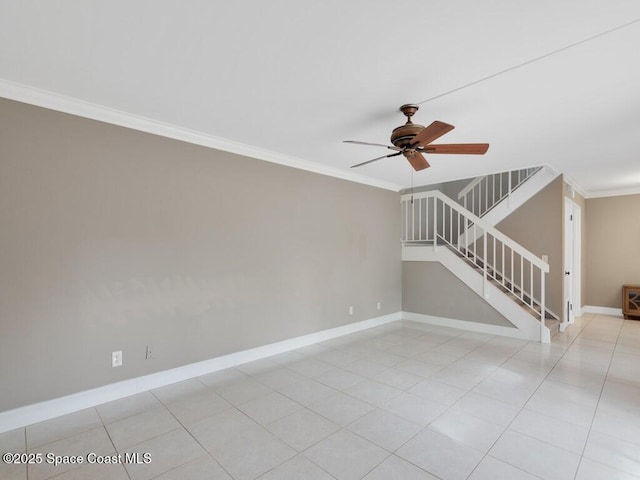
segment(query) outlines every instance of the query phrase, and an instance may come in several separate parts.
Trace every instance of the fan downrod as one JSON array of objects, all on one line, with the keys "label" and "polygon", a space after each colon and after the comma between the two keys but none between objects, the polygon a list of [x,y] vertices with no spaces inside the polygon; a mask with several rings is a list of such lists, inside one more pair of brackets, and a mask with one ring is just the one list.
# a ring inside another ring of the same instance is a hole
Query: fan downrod
[{"label": "fan downrod", "polygon": [[405,104],[400,107],[400,111],[407,117],[407,122],[403,125],[395,128],[393,131],[390,139],[392,144],[399,148],[404,148],[410,145],[410,143],[417,133],[424,129],[424,126],[412,122],[411,117],[416,113],[419,108],[419,106],[415,104]]}]

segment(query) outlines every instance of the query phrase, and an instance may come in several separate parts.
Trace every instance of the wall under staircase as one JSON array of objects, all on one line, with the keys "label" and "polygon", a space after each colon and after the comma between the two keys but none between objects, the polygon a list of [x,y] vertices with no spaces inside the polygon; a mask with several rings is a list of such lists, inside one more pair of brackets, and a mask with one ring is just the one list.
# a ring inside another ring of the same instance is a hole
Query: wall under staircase
[{"label": "wall under staircase", "polygon": [[[540,324],[539,318],[533,316],[529,310],[524,308],[522,302],[507,294],[494,282],[485,282],[482,276],[471,266],[450,249],[443,246],[436,250],[429,246],[412,245],[403,247],[402,262],[437,262],[460,281],[458,289],[447,293],[459,303],[449,309],[449,315],[426,314],[414,312],[414,303],[404,301],[410,297],[420,294],[429,286],[421,283],[413,283],[407,288],[403,284],[403,318],[459,328],[480,332],[549,343],[551,338],[551,329],[545,324]],[[487,321],[487,309],[479,309],[473,319],[460,314],[461,310],[466,310],[462,303],[473,303],[468,294],[461,294],[463,286],[495,312],[502,321],[493,319]],[[456,319],[450,316],[454,311]]]}]

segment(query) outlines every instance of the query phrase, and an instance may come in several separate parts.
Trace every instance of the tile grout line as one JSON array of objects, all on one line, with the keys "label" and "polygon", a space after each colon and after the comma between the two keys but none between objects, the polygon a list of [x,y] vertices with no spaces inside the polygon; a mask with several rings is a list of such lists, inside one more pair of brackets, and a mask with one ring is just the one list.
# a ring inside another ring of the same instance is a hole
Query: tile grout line
[{"label": "tile grout line", "polygon": [[[519,411],[507,425],[502,432],[489,448],[482,458],[466,478],[468,479],[472,475],[480,464],[489,454],[491,450],[509,428],[513,422],[525,407],[526,403],[532,398],[553,370],[564,356],[570,347],[575,341],[586,327],[586,324],[575,337],[571,341],[569,345],[564,350],[561,356],[556,361],[551,368],[540,382],[534,391],[533,391]],[[539,476],[524,470],[503,460],[499,459],[498,460],[503,462],[528,474],[538,477]],[[527,346],[525,345],[517,352],[513,354],[516,355],[521,350]],[[593,319],[591,319],[587,325],[590,324]],[[531,438],[529,435],[525,435]]]},{"label": "tile grout line", "polygon": [[[429,425],[436,421],[445,414],[459,401],[463,398],[470,394],[477,385],[483,381],[482,379],[481,381],[474,385],[461,397],[452,405],[445,405],[443,404],[446,408],[438,415],[434,418],[411,437],[408,439],[393,452],[392,455],[396,455],[396,452],[401,449],[401,448],[423,432],[428,429]],[[486,341],[479,344],[474,348],[470,350],[450,364],[451,365],[444,366],[439,370],[435,372],[431,375],[421,380],[421,382],[430,379],[434,375],[439,372],[457,363],[472,353],[488,343],[492,340],[499,337],[495,335],[489,337]],[[494,369],[491,373],[495,372],[498,368],[509,360],[532,342],[528,342],[524,344]],[[445,345],[450,342],[457,339],[466,333],[461,334],[453,337],[439,344],[434,345],[426,351],[428,351],[433,348]],[[406,461],[417,468],[421,469],[422,471],[426,471],[421,466],[416,465],[408,459],[399,456],[402,460]],[[439,382],[446,385],[455,387],[460,388],[452,385],[447,384],[444,382]],[[426,472],[434,476],[436,475],[431,472]],[[474,468],[469,475],[473,474]],[[434,401],[434,403],[440,403],[435,401]],[[417,396],[421,399],[422,397]],[[487,454],[482,457],[484,458]],[[445,435],[445,437],[450,438]],[[481,459],[479,463],[482,461]],[[406,394],[407,393],[405,389]]]},{"label": "tile grout line", "polygon": [[[113,447],[115,452],[120,453],[115,445],[115,444],[112,437],[107,428],[107,424],[105,423],[104,419],[96,407],[93,407],[95,410],[98,417],[102,423],[102,426]],[[127,469],[123,466],[122,468],[124,469],[125,473],[129,479],[130,480],[132,480]]]},{"label": "tile grout line", "polygon": [[588,444],[591,433],[593,426],[594,421],[597,414],[600,403],[601,398],[607,381],[615,353],[620,337],[624,324],[624,319],[620,326],[618,332],[615,345],[610,357],[609,362],[606,373],[594,411],[588,430],[586,438],[580,457],[576,471],[574,476],[574,480],[576,479],[582,463],[584,457],[584,453]]},{"label": "tile grout line", "polygon": [[[445,405],[443,404],[446,408],[438,415],[429,422],[411,437],[404,442],[404,443],[394,450],[392,454],[397,456],[408,463],[423,471],[425,471],[429,474],[440,479],[442,478],[435,475],[435,474],[424,469],[418,465],[407,459],[396,454],[396,452],[423,432],[428,429],[429,425],[430,425],[447,412],[460,400],[468,395],[477,384],[470,389],[452,405]],[[421,382],[430,379],[434,375],[439,372],[453,365],[472,353],[492,340],[493,339],[498,337],[494,335],[487,339],[485,342],[481,343],[476,347],[472,349],[468,352],[454,361],[450,365],[444,366],[439,370],[428,377],[424,378]],[[456,339],[462,335],[465,335],[463,334],[453,337],[446,341],[439,344],[434,345],[429,349],[427,351],[431,350],[433,348],[444,345],[447,343]],[[528,345],[531,342],[527,342],[515,352],[508,358],[499,365],[501,365],[510,359]],[[443,382],[438,382],[450,386],[452,386]],[[495,371],[499,366],[492,370]],[[473,474],[473,469],[472,471],[469,475]],[[434,403],[440,403],[435,401],[434,401]]]},{"label": "tile grout line", "polygon": [[[178,423],[185,431],[203,450],[207,456],[211,457],[223,470],[229,477],[233,479],[233,477],[219,461],[212,456],[208,449],[204,447],[201,443],[192,433],[176,416],[164,402],[151,390],[149,391],[159,402]],[[177,465],[170,469],[157,475],[156,477],[163,474],[171,471],[181,467],[185,465],[191,461],[187,461]],[[208,389],[214,390],[202,382],[196,377],[195,380],[204,385]],[[156,438],[170,432],[166,432],[162,434],[151,438]],[[233,409],[236,407],[232,405]],[[148,439],[144,441],[150,440]],[[143,443],[145,441],[139,443]]]},{"label": "tile grout line", "polygon": [[[428,473],[428,474],[441,479],[441,477],[438,477],[433,473],[426,470],[407,459],[396,454],[401,448],[415,438],[423,432],[428,429],[429,425],[430,425],[447,412],[455,405],[455,403],[451,405],[441,404],[446,407],[440,414],[435,417],[424,426],[421,426],[420,430],[413,435],[404,442],[391,453],[387,458],[394,455],[419,469]],[[450,364],[451,365],[443,366],[437,371],[427,377],[422,379],[419,383],[427,380],[437,373],[453,365],[472,353],[481,347],[485,345],[495,338],[499,338],[498,336],[492,335],[485,341],[479,344],[474,348],[473,348]],[[467,332],[464,332],[461,334],[453,337],[441,343],[434,345],[425,351],[426,352],[433,348],[438,347],[444,345],[449,342],[457,339],[461,336]],[[523,345],[508,358],[503,361],[500,365],[495,368],[492,372],[494,371],[510,359],[524,348],[531,342],[528,342]],[[457,400],[456,403],[467,395],[472,392],[470,391],[478,385],[476,384],[468,390],[468,392]],[[407,392],[408,388],[407,390],[402,391],[411,395],[415,395]],[[443,382],[439,382],[448,386],[452,386]],[[355,423],[360,417],[359,418],[350,423],[351,424]],[[415,358],[413,356],[408,358],[409,359]],[[422,397],[416,395],[417,397],[422,399]],[[359,436],[356,432],[351,432]],[[399,415],[397,415],[401,418],[405,418]],[[366,437],[365,440],[370,441]],[[411,420],[405,419],[406,420],[413,422]],[[440,402],[433,402],[440,404]],[[426,336],[428,333],[422,336]],[[381,407],[375,407],[379,409]],[[470,475],[474,472],[472,471]]]},{"label": "tile grout line", "polygon": [[[243,411],[237,407],[243,404],[237,405],[233,404],[221,396],[219,397],[228,402],[230,406],[230,408],[224,410],[229,410],[233,409],[235,410],[253,422],[260,427],[287,446],[296,452],[296,454],[288,458],[282,462],[268,470],[259,475],[262,476],[271,471],[277,468],[294,458],[298,455],[303,455],[303,452],[300,452],[269,431],[266,427],[255,420]],[[173,413],[165,403],[151,391],[150,392],[169,412],[184,429],[205,452],[207,456],[211,457],[223,470],[229,477],[233,479],[233,476],[211,453],[192,433],[187,426],[182,423]],[[265,384],[256,378],[254,375],[245,373],[241,370],[238,370],[242,373],[247,377],[268,387],[273,391],[269,395],[274,392],[279,393],[275,390],[273,390],[270,386]],[[207,385],[202,382],[196,377],[195,381],[198,381],[204,385],[207,389],[218,395],[215,391],[215,387]],[[289,399],[292,401],[300,405],[301,405],[302,409],[307,409],[312,412],[316,413],[306,407],[293,399]],[[311,462],[325,472],[330,475],[327,471],[319,465],[315,464],[312,460],[305,456]],[[190,462],[185,462],[167,471],[174,470]],[[218,414],[214,414],[204,418],[209,418],[214,416]],[[253,399],[250,399],[242,403],[247,403]],[[327,437],[325,437],[314,444],[318,443]],[[286,397],[283,393],[282,395]],[[286,368],[281,366],[279,367]]]},{"label": "tile grout line", "polygon": [[[392,452],[370,440],[360,435],[356,432],[351,431],[348,427],[370,413],[372,412],[368,412],[361,415],[354,419],[346,425],[339,425],[340,429],[333,433],[319,440],[312,445],[308,447],[302,452],[299,453],[303,454],[307,450],[311,448],[330,436],[342,430],[343,430],[356,436],[372,444],[388,453],[389,453],[386,457],[367,472],[362,478],[363,478],[389,458],[396,455],[396,451],[424,430],[426,429],[426,426],[422,427],[418,432],[408,439],[401,445]],[[334,389],[337,393],[341,393],[350,397],[354,399],[362,402],[373,407],[374,409],[379,410],[385,410],[378,406],[373,405],[343,391]],[[337,423],[332,420],[319,413],[314,411],[310,409],[306,406],[303,407],[329,421],[333,423]],[[434,475],[430,472],[428,472],[422,468],[405,459],[401,457],[397,457],[418,468],[422,471],[429,473],[430,475]],[[451,338],[439,344],[433,345],[431,348],[444,344],[464,334],[464,332],[459,335]],[[364,379],[356,384],[356,385],[363,382],[367,380],[372,381],[376,381],[371,378],[361,375]],[[487,341],[479,345],[475,348],[478,348],[486,343],[492,339],[490,337]],[[349,371],[344,368],[346,366],[339,367],[333,366],[342,370]],[[409,357],[403,357],[405,361],[413,358],[413,356]],[[312,460],[305,456],[308,459],[317,466],[317,464]],[[421,379],[420,381],[423,381],[430,377],[426,377]],[[402,391],[404,393],[409,393],[405,390],[397,389]],[[387,385],[380,382],[375,382],[385,386]],[[346,365],[359,361],[358,359]],[[313,378],[307,377],[311,380],[318,381]],[[318,465],[324,472],[325,471],[322,467]],[[382,349],[381,351],[386,351],[386,349]],[[328,386],[328,387],[333,389],[333,387]],[[393,346],[394,345],[390,345],[389,348]],[[398,416],[402,419],[404,417]],[[429,332],[426,332],[425,334],[425,335]],[[394,386],[390,388],[395,388]],[[408,419],[404,419],[408,421]],[[332,477],[334,476],[330,474]],[[429,349],[425,350],[428,351]],[[415,424],[418,426],[420,425]],[[337,350],[339,349],[334,349]],[[323,382],[318,382],[321,383]],[[371,410],[374,411],[376,410]],[[390,413],[392,412],[387,412]]]},{"label": "tile grout line", "polygon": [[[113,447],[115,452],[120,453],[114,442],[105,422],[102,416],[98,410],[97,407],[93,407],[96,411],[96,413],[100,419],[102,423],[103,428],[111,443]],[[122,467],[129,480],[132,480],[131,476],[125,466],[123,464]]]}]

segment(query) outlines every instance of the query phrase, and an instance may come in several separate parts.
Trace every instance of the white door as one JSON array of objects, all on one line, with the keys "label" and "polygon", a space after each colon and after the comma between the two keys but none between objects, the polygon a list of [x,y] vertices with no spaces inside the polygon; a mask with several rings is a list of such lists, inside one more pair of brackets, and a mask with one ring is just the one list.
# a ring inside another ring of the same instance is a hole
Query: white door
[{"label": "white door", "polygon": [[576,312],[580,305],[580,227],[580,206],[568,198],[565,198],[564,239],[564,305],[563,320],[565,325],[574,323]]}]

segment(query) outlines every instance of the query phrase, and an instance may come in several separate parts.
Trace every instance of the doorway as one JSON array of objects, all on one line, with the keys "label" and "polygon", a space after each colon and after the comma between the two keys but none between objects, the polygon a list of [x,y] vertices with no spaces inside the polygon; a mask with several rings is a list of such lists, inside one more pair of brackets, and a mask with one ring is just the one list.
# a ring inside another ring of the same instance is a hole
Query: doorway
[{"label": "doorway", "polygon": [[564,305],[563,320],[560,326],[561,332],[569,325],[575,322],[576,313],[581,307],[581,221],[581,207],[569,198],[565,197],[564,220]]}]

